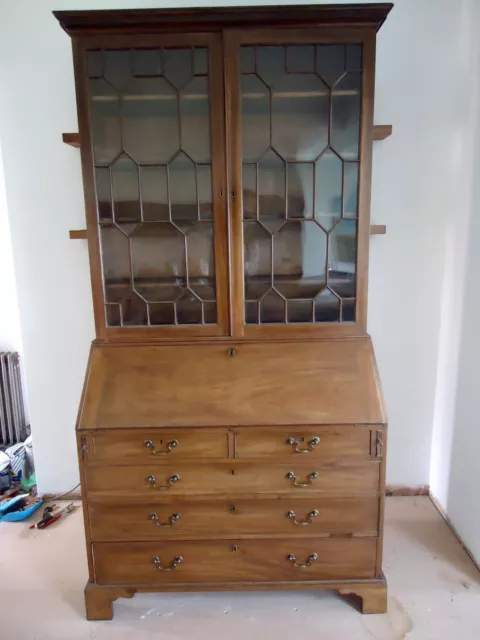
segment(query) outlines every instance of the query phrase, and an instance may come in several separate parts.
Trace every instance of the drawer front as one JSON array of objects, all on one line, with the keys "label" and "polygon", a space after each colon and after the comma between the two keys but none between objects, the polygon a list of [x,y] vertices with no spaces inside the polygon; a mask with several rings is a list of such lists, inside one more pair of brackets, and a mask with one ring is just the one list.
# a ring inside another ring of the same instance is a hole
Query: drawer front
[{"label": "drawer front", "polygon": [[182,537],[221,535],[237,536],[243,534],[256,534],[302,536],[314,536],[323,533],[369,535],[377,535],[378,511],[378,497],[354,498],[314,498],[300,499],[291,497],[280,500],[248,500],[180,502],[125,506],[119,505],[89,504],[89,512],[92,540],[97,541],[153,540]]},{"label": "drawer front", "polygon": [[134,464],[149,463],[166,460],[209,458],[223,458],[228,457],[228,429],[132,429],[100,432],[96,432],[91,435],[92,443],[88,453],[88,460],[114,464]]},{"label": "drawer front", "polygon": [[205,464],[167,463],[160,465],[125,467],[119,466],[113,467],[85,466],[86,485],[89,499],[106,500],[115,497],[153,500],[176,496],[214,495],[218,497],[229,497],[235,494],[250,494],[287,493],[298,495],[320,492],[338,493],[346,495],[365,492],[377,492],[379,487],[379,462],[372,461],[347,464],[335,463],[311,463],[301,464],[294,462],[272,463],[267,466],[259,463],[243,463],[236,461]]},{"label": "drawer front", "polygon": [[93,549],[96,583],[101,584],[145,584],[242,582],[297,581],[354,579],[365,579],[374,577],[377,538],[353,538],[349,539],[238,540],[234,542],[225,540],[116,543],[93,543]]},{"label": "drawer front", "polygon": [[371,440],[371,432],[368,428],[348,426],[324,426],[318,427],[310,426],[296,427],[265,427],[239,428],[235,429],[235,454],[237,458],[298,458],[303,457],[307,459],[353,457],[366,459],[370,458]]}]

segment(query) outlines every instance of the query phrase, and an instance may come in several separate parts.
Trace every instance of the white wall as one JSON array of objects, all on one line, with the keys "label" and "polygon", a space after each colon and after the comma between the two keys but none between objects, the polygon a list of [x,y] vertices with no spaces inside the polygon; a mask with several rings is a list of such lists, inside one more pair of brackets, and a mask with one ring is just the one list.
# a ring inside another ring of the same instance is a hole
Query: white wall
[{"label": "white wall", "polygon": [[[390,417],[388,483],[420,486],[429,482],[430,448],[434,418],[442,298],[446,270],[445,255],[453,217],[464,234],[467,207],[458,160],[469,138],[468,118],[462,107],[470,95],[459,70],[465,25],[461,14],[468,0],[398,1],[379,34],[376,106],[376,123],[394,124],[394,136],[375,145],[372,214],[372,222],[388,224],[388,235],[372,239],[369,325],[375,344]],[[70,0],[17,0],[0,8],[0,126],[15,267],[40,491],[68,490],[78,479],[73,427],[82,385],[90,340],[94,335],[86,244],[68,240],[68,229],[84,227],[84,217],[79,152],[62,144],[61,133],[77,129],[70,41],[51,14],[52,9],[190,6],[190,2],[105,0],[101,2]],[[196,5],[250,4],[207,0]]]},{"label": "white wall", "polygon": [[478,506],[478,488],[480,484],[480,467],[478,460],[480,449],[480,431],[478,427],[478,410],[480,346],[479,324],[480,302],[478,295],[478,275],[480,271],[480,183],[478,179],[480,172],[480,42],[477,37],[480,23],[480,5],[474,0],[469,0],[466,21],[464,83],[470,87],[471,97],[469,106],[470,140],[459,163],[461,175],[467,178],[462,183],[469,206],[467,211],[468,220],[462,224],[465,232],[459,233],[456,216],[452,222],[448,245],[449,277],[445,277],[444,308],[444,323],[442,327],[436,410],[432,446],[431,471],[431,491],[476,559],[480,564],[480,510]]},{"label": "white wall", "polygon": [[18,303],[16,288],[9,219],[8,215],[2,155],[0,146],[0,351],[18,351],[21,355],[22,349]]}]

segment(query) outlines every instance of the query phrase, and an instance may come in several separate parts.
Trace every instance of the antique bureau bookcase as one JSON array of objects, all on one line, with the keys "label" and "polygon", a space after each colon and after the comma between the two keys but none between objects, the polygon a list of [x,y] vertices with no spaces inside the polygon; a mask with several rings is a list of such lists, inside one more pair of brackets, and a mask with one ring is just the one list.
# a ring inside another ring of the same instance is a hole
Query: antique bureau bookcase
[{"label": "antique bureau bookcase", "polygon": [[54,12],[64,29],[72,37],[96,337],[92,345],[79,412],[77,429],[89,570],[85,594],[88,619],[111,619],[113,600],[143,591],[328,589],[359,595],[364,613],[386,611],[386,585],[382,570],[382,546],[386,419],[371,340],[366,331],[370,186],[376,33],[392,6],[385,4],[245,8]]}]

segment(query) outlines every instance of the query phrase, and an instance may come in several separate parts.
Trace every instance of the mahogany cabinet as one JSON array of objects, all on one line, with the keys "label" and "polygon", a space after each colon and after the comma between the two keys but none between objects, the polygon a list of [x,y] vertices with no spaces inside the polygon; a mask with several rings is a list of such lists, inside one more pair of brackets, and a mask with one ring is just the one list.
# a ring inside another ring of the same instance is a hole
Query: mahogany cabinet
[{"label": "mahogany cabinet", "polygon": [[364,612],[386,611],[386,583],[381,569],[386,418],[371,341],[366,331],[370,188],[376,33],[390,11],[389,3],[246,8],[54,12],[64,29],[72,37],[96,337],[92,345],[77,424],[79,455],[90,578],[85,591],[88,619],[112,618],[112,601],[139,591],[330,588],[361,596]]}]

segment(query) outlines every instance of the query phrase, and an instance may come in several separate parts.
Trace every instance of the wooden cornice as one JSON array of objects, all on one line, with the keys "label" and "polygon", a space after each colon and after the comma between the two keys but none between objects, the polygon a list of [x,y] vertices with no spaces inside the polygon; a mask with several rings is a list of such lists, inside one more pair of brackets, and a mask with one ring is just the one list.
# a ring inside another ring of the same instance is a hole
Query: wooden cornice
[{"label": "wooden cornice", "polygon": [[101,33],[150,33],[179,30],[208,31],[216,31],[226,28],[237,28],[245,26],[292,27],[333,25],[380,28],[392,7],[392,3],[370,3],[366,4],[353,4],[239,7],[197,8],[117,10],[69,11],[53,11],[54,15],[59,21],[64,30],[71,36],[91,35]]}]

